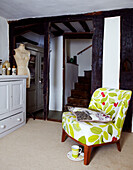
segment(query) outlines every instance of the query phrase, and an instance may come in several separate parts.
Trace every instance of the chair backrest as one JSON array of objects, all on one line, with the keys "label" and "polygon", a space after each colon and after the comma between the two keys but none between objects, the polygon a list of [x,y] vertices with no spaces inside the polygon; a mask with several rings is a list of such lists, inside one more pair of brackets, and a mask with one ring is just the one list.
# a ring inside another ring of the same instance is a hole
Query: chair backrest
[{"label": "chair backrest", "polygon": [[97,88],[99,89],[95,90],[91,98],[90,105],[89,103],[89,108],[92,109],[98,110],[104,112],[106,114],[111,116],[117,128],[121,129],[123,126],[123,125],[125,118],[126,114],[129,104],[130,99],[131,97],[132,91],[128,90],[113,89],[109,88]]}]

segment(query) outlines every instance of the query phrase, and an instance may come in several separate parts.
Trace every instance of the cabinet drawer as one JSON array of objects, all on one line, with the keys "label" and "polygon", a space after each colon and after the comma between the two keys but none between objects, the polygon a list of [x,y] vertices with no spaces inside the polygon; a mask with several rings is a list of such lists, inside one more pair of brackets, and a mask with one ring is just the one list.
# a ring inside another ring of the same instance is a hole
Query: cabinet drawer
[{"label": "cabinet drawer", "polygon": [[0,133],[2,133],[20,124],[24,121],[24,120],[23,112],[19,113],[19,114],[9,117],[6,119],[0,121]]}]

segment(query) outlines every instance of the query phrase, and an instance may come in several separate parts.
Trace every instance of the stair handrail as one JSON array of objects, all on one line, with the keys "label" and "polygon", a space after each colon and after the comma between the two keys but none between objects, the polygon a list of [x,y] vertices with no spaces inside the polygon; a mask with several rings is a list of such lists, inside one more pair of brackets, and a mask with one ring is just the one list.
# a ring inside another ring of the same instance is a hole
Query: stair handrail
[{"label": "stair handrail", "polygon": [[89,45],[89,46],[77,53],[77,55],[78,55],[85,51],[91,47],[93,46],[91,45]]}]

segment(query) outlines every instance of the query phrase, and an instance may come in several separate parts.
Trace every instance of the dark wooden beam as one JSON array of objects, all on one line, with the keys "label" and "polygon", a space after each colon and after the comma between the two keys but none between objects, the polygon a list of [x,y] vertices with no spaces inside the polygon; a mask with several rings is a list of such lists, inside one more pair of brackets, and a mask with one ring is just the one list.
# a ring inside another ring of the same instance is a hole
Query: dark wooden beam
[{"label": "dark wooden beam", "polygon": [[44,35],[44,30],[40,27],[34,27],[36,28],[31,28],[30,31],[40,35]]},{"label": "dark wooden beam", "polygon": [[50,42],[49,33],[50,26],[49,22],[45,22],[44,25],[44,45],[45,43],[44,48],[44,68],[43,72],[44,70],[43,79],[44,83],[43,87],[44,101],[44,120],[48,118],[49,106],[49,40]]},{"label": "dark wooden beam", "polygon": [[90,32],[90,30],[86,22],[84,21],[79,21],[79,22],[83,28],[85,32]]},{"label": "dark wooden beam", "polygon": [[22,36],[17,36],[16,39],[16,43],[22,43],[26,42],[36,45],[38,45],[38,43],[28,39]]},{"label": "dark wooden beam", "polygon": [[27,24],[29,25],[24,24],[26,25],[17,26],[17,25],[13,27],[16,29],[23,29],[27,28],[31,29],[29,28],[34,27],[42,23],[33,23],[31,24]]},{"label": "dark wooden beam", "polygon": [[[131,16],[126,15],[121,17],[121,52],[120,63],[121,61],[120,68],[120,89],[130,90],[133,91],[133,56],[133,15]],[[130,132],[131,132],[131,127],[133,126],[132,122],[133,108],[133,95],[130,101],[130,104],[127,112],[126,117],[124,122],[123,131]]]},{"label": "dark wooden beam", "polygon": [[63,24],[73,32],[77,32],[77,30],[68,22],[63,22]]},{"label": "dark wooden beam", "polygon": [[63,34],[64,32],[62,29],[55,24],[53,23],[51,23],[51,27],[52,27],[57,30],[60,34]]},{"label": "dark wooden beam", "polygon": [[11,68],[12,68],[15,62],[14,56],[12,55],[14,55],[15,43],[14,29],[14,27],[10,25],[9,26],[9,59]]},{"label": "dark wooden beam", "polygon": [[104,17],[94,17],[93,22],[94,27],[94,31],[92,43],[92,67],[91,84],[91,92],[93,93],[97,88],[102,87],[102,71],[103,55],[103,40],[104,24]]},{"label": "dark wooden beam", "polygon": [[38,24],[33,27],[30,28],[31,31],[36,33],[40,35],[44,35],[44,30],[43,23],[39,24]]},{"label": "dark wooden beam", "polygon": [[103,13],[102,16],[107,17],[121,16],[126,16],[124,15],[128,16],[132,16],[133,14],[133,8],[127,8],[123,9],[120,9],[107,11],[101,12]]},{"label": "dark wooden beam", "polygon": [[23,19],[15,21],[9,21],[7,22],[15,28],[22,28],[34,26],[38,24],[44,23],[46,19],[47,18],[32,18],[28,19]]},{"label": "dark wooden beam", "polygon": [[78,32],[76,33],[64,33],[64,38],[69,39],[92,39],[93,35],[93,32]]},{"label": "dark wooden beam", "polygon": [[56,37],[63,35],[61,32],[55,31],[50,32]]},{"label": "dark wooden beam", "polygon": [[43,35],[44,33],[43,23],[41,24],[37,24],[35,25],[33,24],[21,27],[15,27],[14,30],[14,36],[22,35],[23,34],[30,31],[34,32],[38,34]]},{"label": "dark wooden beam", "polygon": [[15,27],[14,31],[14,35],[15,37],[18,36],[22,35],[30,31],[30,27],[26,28],[22,28],[16,29]]}]

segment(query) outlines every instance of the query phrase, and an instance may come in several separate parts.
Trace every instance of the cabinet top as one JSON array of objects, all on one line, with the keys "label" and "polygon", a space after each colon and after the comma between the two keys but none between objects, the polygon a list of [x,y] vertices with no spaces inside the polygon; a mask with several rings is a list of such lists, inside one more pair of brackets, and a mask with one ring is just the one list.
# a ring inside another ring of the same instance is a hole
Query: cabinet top
[{"label": "cabinet top", "polygon": [[29,77],[26,75],[0,75],[0,81],[7,80],[16,80],[25,79]]}]

